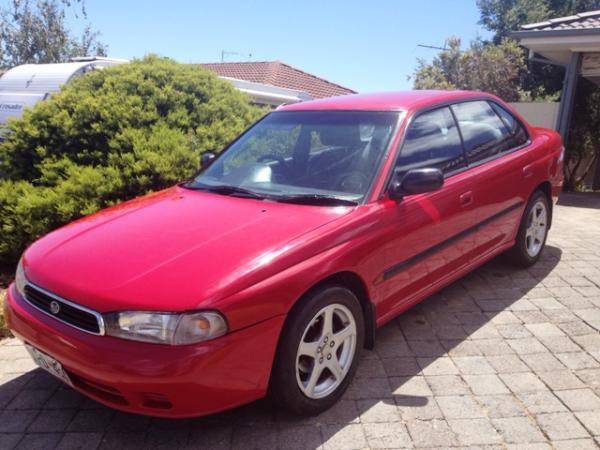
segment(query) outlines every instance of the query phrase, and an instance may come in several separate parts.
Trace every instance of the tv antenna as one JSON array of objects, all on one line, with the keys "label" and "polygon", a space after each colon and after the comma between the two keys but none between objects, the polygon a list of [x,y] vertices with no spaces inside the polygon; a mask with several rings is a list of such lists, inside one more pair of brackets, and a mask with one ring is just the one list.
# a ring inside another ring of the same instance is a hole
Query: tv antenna
[{"label": "tv antenna", "polygon": [[434,46],[433,45],[417,44],[417,47],[440,50],[444,51],[448,49],[447,48],[446,43],[444,43],[444,47]]},{"label": "tv antenna", "polygon": [[249,61],[252,57],[252,53],[247,54],[239,52],[233,51],[222,50],[221,53],[221,63],[225,62],[226,55],[227,56],[241,56],[246,57]]}]

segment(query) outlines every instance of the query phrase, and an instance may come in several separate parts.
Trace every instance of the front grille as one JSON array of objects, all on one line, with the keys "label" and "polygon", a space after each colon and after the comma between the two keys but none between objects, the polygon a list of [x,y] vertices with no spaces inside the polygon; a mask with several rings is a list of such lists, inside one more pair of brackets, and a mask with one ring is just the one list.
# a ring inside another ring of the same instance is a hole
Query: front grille
[{"label": "front grille", "polygon": [[[91,333],[98,334],[103,334],[103,328],[101,325],[101,316],[97,313],[74,304],[73,303],[49,293],[28,283],[25,287],[25,299],[33,306],[54,318],[81,330]],[[53,313],[52,306],[53,303],[58,304],[58,311]]]}]

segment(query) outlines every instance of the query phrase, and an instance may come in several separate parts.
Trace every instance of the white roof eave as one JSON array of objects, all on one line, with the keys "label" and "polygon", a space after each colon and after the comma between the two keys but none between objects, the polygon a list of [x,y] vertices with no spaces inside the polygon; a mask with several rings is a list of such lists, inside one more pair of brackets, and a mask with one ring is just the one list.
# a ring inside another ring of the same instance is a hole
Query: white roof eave
[{"label": "white roof eave", "polygon": [[259,83],[228,77],[220,76],[220,78],[230,82],[239,90],[265,103],[277,105],[283,103],[296,103],[314,99],[306,91],[297,90]]},{"label": "white roof eave", "polygon": [[572,53],[577,52],[600,52],[600,34],[592,34],[586,35],[582,34],[581,35],[560,37],[554,36],[524,37],[520,39],[520,45],[553,61],[565,64],[569,62]]}]

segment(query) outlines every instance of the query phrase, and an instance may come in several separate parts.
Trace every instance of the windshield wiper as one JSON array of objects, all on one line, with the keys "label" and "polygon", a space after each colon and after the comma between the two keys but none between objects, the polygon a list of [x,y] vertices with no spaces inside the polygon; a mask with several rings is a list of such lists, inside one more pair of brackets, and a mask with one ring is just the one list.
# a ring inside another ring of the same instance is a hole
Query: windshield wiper
[{"label": "windshield wiper", "polygon": [[333,206],[356,206],[359,202],[337,197],[320,194],[297,194],[295,195],[286,195],[273,197],[273,200],[281,202],[310,205]]},{"label": "windshield wiper", "polygon": [[185,187],[196,190],[200,190],[217,193],[218,194],[235,196],[258,199],[267,199],[280,202],[311,205],[334,206],[356,206],[359,202],[342,198],[320,194],[309,194],[277,195],[269,196],[259,194],[253,191],[240,187],[228,185],[195,185],[187,184]]},{"label": "windshield wiper", "polygon": [[196,186],[187,184],[189,185],[184,186],[190,189],[202,190],[219,194],[226,195],[242,197],[258,199],[263,199],[266,197],[253,191],[243,188],[235,186],[225,185],[219,185],[215,186],[207,185]]}]

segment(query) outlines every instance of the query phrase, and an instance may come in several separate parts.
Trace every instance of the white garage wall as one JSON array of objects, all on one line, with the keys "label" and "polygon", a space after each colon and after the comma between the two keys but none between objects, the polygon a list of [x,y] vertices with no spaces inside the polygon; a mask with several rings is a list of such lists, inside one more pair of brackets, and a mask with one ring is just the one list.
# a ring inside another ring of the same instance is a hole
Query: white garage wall
[{"label": "white garage wall", "polygon": [[556,129],[557,118],[558,114],[559,104],[558,102],[548,102],[544,103],[540,102],[514,102],[509,104],[513,107],[533,126]]}]

